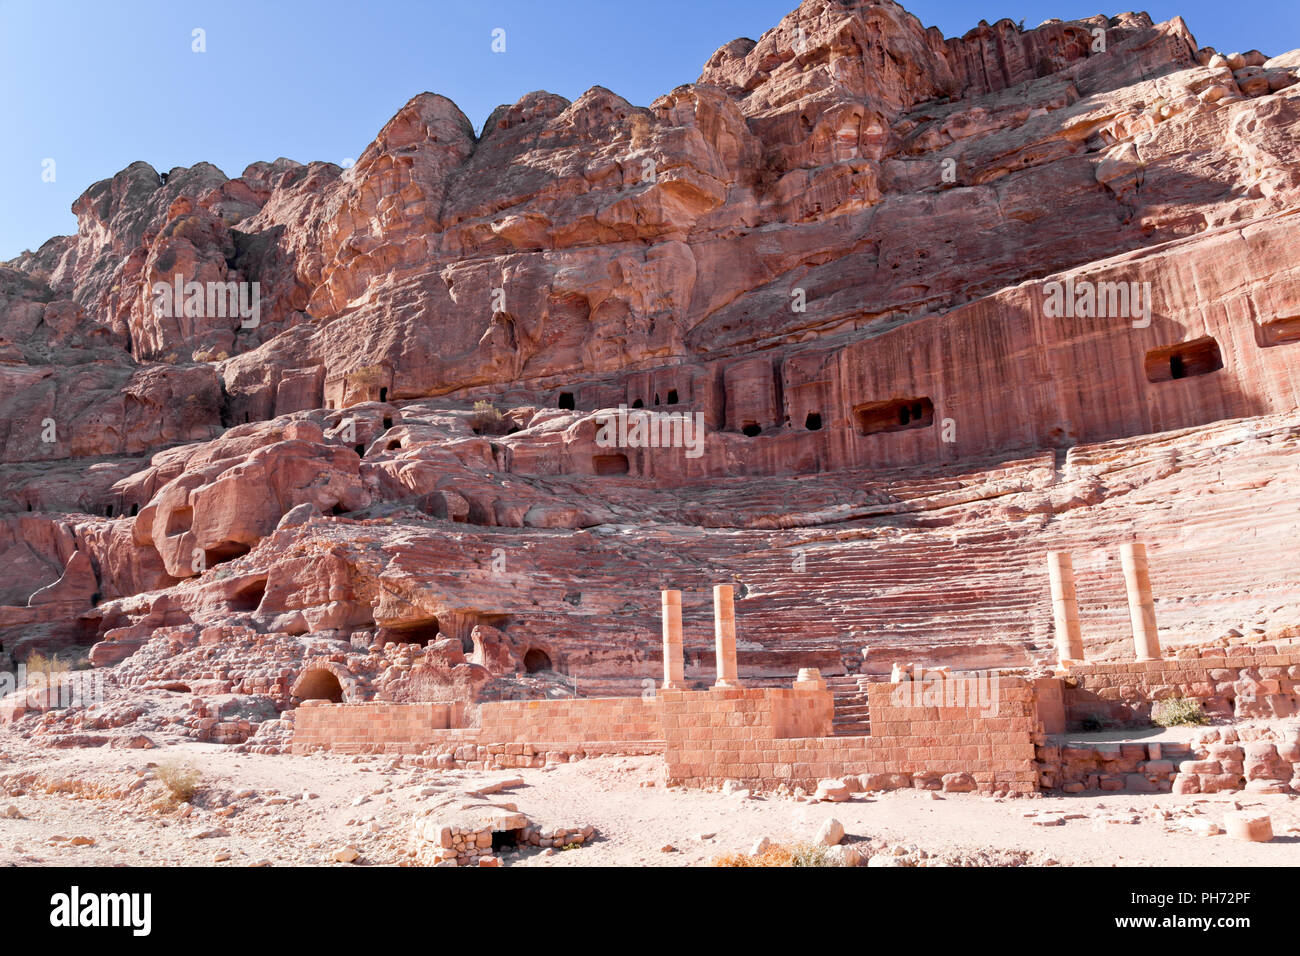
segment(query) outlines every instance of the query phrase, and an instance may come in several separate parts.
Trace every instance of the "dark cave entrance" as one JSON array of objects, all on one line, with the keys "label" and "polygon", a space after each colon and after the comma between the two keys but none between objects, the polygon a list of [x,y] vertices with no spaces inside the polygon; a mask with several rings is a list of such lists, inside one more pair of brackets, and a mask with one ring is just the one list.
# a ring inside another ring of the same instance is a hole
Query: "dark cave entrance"
[{"label": "dark cave entrance", "polygon": [[627,455],[620,453],[593,455],[593,469],[595,474],[599,476],[619,475],[628,474],[630,470],[630,463]]},{"label": "dark cave entrance", "polygon": [[228,541],[204,550],[204,554],[206,566],[211,567],[243,556],[251,552],[251,546],[246,544]]},{"label": "dark cave entrance", "polygon": [[396,625],[391,625],[383,629],[383,635],[387,639],[386,643],[411,644],[422,646],[426,646],[439,639],[440,631],[440,626],[437,618],[430,618],[425,620]]},{"label": "dark cave entrance", "polygon": [[1212,373],[1224,367],[1222,355],[1216,340],[1212,337],[1206,336],[1192,341],[1149,351],[1144,359],[1145,370],[1148,380],[1154,383],[1178,380]]},{"label": "dark cave entrance", "polygon": [[334,703],[341,703],[343,699],[343,690],[338,678],[328,670],[319,669],[308,672],[303,678],[298,688],[296,696],[301,700],[327,700]]},{"label": "dark cave entrance", "polygon": [[527,673],[535,673],[552,670],[552,661],[546,652],[538,648],[530,648],[524,656],[524,665]]},{"label": "dark cave entrance", "polygon": [[928,427],[934,424],[934,405],[929,396],[876,402],[857,406],[852,410],[859,434],[867,435]]},{"label": "dark cave entrance", "polygon": [[266,579],[260,579],[249,584],[234,594],[229,601],[232,610],[247,612],[256,611],[265,595],[267,583]]},{"label": "dark cave entrance", "polygon": [[524,844],[524,837],[522,829],[511,829],[513,830],[492,831],[491,846],[493,850],[518,847]]}]

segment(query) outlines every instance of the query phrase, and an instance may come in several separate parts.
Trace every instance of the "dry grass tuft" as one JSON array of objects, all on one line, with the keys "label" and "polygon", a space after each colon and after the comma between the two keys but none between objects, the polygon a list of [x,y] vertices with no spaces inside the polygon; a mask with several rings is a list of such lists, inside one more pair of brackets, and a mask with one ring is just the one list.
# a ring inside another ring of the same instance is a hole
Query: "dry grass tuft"
[{"label": "dry grass tuft", "polygon": [[827,847],[809,843],[797,843],[795,844],[773,844],[761,854],[753,856],[745,853],[731,853],[713,859],[713,865],[721,867],[833,867],[841,865],[829,853]]},{"label": "dry grass tuft", "polygon": [[197,768],[174,759],[159,765],[155,771],[155,777],[168,791],[174,803],[189,802],[197,792],[201,776]]},{"label": "dry grass tuft", "polygon": [[488,401],[476,401],[469,422],[475,432],[486,435],[503,434],[510,424],[501,411],[496,408]]}]

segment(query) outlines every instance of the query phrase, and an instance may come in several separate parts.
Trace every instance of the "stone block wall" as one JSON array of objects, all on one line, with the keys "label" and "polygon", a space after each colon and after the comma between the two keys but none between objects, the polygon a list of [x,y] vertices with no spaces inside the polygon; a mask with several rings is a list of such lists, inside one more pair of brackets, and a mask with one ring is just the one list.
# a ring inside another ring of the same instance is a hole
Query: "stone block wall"
[{"label": "stone block wall", "polygon": [[567,742],[580,743],[585,741],[633,742],[662,740],[663,736],[660,699],[628,698],[584,698],[561,700],[502,701],[483,704],[480,708],[480,739],[486,742]]},{"label": "stone block wall", "polygon": [[1019,678],[1001,678],[996,684],[996,706],[986,712],[978,706],[911,706],[898,703],[894,684],[878,683],[868,688],[873,734],[860,737],[839,736],[779,737],[778,700],[790,691],[762,689],[716,689],[702,692],[664,691],[665,758],[669,785],[716,786],[729,779],[767,790],[783,784],[813,788],[819,779],[850,775],[909,774],[915,786],[936,786],[945,774],[969,774],[980,789],[1028,792],[1035,789],[1034,740],[1041,733],[1031,683]]},{"label": "stone block wall", "polygon": [[1173,656],[1151,661],[1100,662],[1074,665],[1065,680],[1064,694],[1067,723],[1070,729],[1085,729],[1094,722],[1100,727],[1148,726],[1154,701],[1179,697],[1199,700],[1205,713],[1213,717],[1257,718],[1288,717],[1300,712],[1300,647],[1292,645],[1250,644],[1225,648],[1183,649]]},{"label": "stone block wall", "polygon": [[730,778],[767,790],[781,785],[813,787],[820,778],[862,774],[883,775],[920,787],[937,787],[945,776],[969,777],[969,788],[1026,792],[1035,789],[1034,741],[1042,733],[1032,682],[1019,678],[1001,678],[991,684],[997,694],[988,701],[931,706],[921,692],[895,694],[900,685],[879,683],[868,688],[874,730],[870,737],[832,736],[833,695],[823,689],[742,687],[696,691],[662,691],[657,699],[627,698],[495,702],[481,706],[479,728],[451,728],[448,705],[411,703],[309,704],[297,711],[293,750],[298,753],[321,747],[348,752],[416,753],[436,767],[477,769],[533,767],[607,753],[665,753],[669,783],[691,786],[717,785]]},{"label": "stone block wall", "polygon": [[427,753],[439,758],[441,766],[479,769],[534,766],[594,753],[657,752],[662,735],[660,701],[637,698],[595,698],[589,699],[492,702],[480,706],[478,727],[462,728],[462,704],[374,702],[338,704],[307,702],[295,712],[293,751],[301,753],[317,748],[346,752]]},{"label": "stone block wall", "polygon": [[320,747],[345,752],[407,752],[425,746],[440,731],[448,731],[458,715],[459,705],[440,703],[393,703],[375,702],[344,704],[307,701],[295,711],[293,749],[296,754]]}]

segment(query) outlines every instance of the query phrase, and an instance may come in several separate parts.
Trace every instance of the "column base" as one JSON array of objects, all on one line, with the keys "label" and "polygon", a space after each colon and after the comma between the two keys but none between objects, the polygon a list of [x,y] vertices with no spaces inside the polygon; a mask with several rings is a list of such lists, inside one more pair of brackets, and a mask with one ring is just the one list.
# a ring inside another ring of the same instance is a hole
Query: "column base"
[{"label": "column base", "polygon": [[720,680],[711,686],[716,689],[738,688],[742,686],[738,681]]}]

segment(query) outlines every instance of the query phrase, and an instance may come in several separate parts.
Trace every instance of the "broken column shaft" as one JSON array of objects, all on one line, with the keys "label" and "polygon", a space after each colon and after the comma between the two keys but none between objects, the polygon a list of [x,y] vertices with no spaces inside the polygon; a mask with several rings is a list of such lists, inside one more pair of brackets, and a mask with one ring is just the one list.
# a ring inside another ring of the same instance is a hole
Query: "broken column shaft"
[{"label": "broken column shaft", "polygon": [[1136,656],[1138,660],[1151,660],[1160,658],[1161,652],[1156,623],[1145,544],[1129,542],[1121,545],[1120,554],[1128,598]]},{"label": "broken column shaft", "polygon": [[733,589],[731,585],[714,585],[715,647],[716,651],[717,671],[715,687],[732,687],[739,686],[735,638],[735,626],[733,596]]},{"label": "broken column shaft", "polygon": [[1055,636],[1058,660],[1062,664],[1068,661],[1080,661],[1084,658],[1072,558],[1068,552],[1049,552],[1047,557],[1055,626]]},{"label": "broken column shaft", "polygon": [[681,689],[685,688],[683,646],[681,619],[681,592],[677,590],[662,590],[662,620],[664,676],[663,689]]}]

